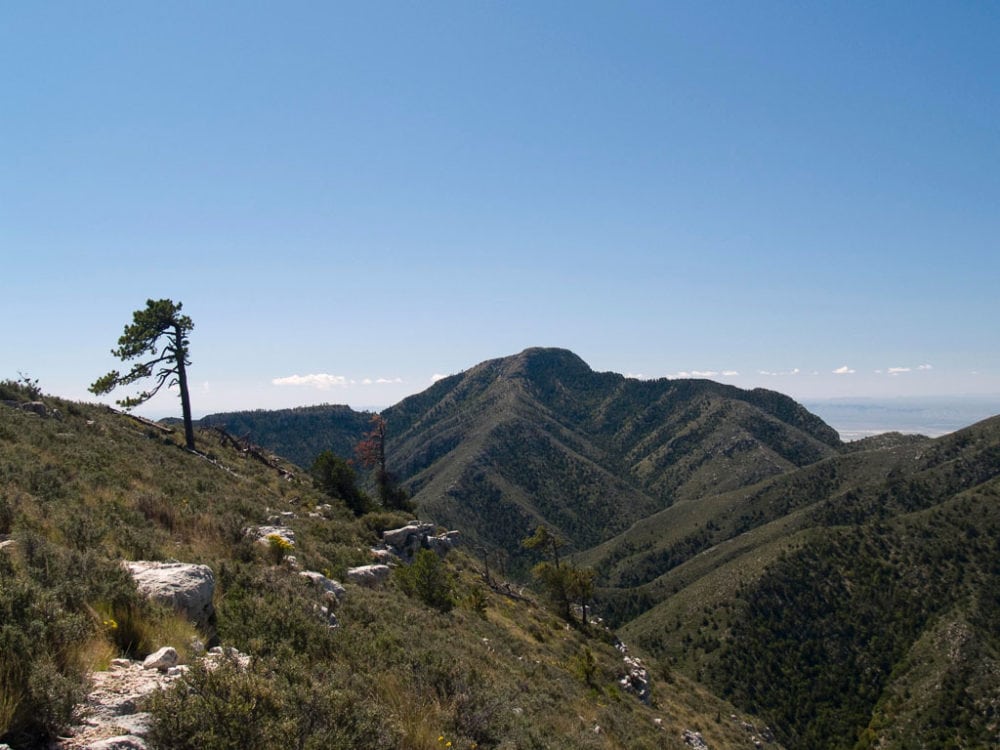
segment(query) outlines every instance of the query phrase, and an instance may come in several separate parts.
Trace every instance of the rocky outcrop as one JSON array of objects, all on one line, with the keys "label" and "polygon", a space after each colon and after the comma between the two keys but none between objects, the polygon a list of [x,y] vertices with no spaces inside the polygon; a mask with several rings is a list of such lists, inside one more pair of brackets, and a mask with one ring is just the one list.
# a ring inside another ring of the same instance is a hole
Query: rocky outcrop
[{"label": "rocky outcrop", "polygon": [[125,564],[136,582],[138,591],[142,595],[183,612],[191,621],[202,627],[209,623],[214,612],[212,601],[215,587],[214,575],[209,566],[176,562],[133,561]]},{"label": "rocky outcrop", "polygon": [[20,404],[22,410],[30,412],[42,417],[46,417],[48,414],[48,409],[45,403],[40,401],[31,401]]},{"label": "rocky outcrop", "polygon": [[298,574],[311,581],[311,583],[322,591],[324,599],[333,605],[338,604],[346,594],[346,590],[341,583],[318,572],[312,571],[303,571]]},{"label": "rocky outcrop", "polygon": [[383,546],[371,549],[374,557],[382,562],[390,555],[406,563],[412,562],[417,552],[421,549],[430,549],[436,552],[439,556],[444,557],[457,543],[458,531],[450,531],[437,536],[433,534],[435,528],[434,524],[415,520],[400,528],[383,531]]},{"label": "rocky outcrop", "polygon": [[627,646],[619,640],[615,644],[617,649],[622,655],[625,668],[625,675],[618,681],[622,689],[636,696],[642,703],[649,705],[651,697],[649,673],[639,658],[629,656]]},{"label": "rocky outcrop", "polygon": [[346,578],[348,582],[363,586],[369,588],[375,588],[388,579],[391,573],[391,569],[386,565],[368,565],[348,569]]},{"label": "rocky outcrop", "polygon": [[92,743],[87,746],[88,750],[147,750],[147,745],[141,737],[134,735],[121,735]]}]

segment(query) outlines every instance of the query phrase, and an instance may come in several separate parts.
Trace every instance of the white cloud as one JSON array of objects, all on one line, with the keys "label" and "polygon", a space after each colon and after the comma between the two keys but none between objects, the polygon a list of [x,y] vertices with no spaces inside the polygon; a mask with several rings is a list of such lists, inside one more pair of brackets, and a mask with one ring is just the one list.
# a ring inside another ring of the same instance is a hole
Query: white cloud
[{"label": "white cloud", "polygon": [[626,373],[625,376],[626,378],[631,379],[645,380],[646,378],[644,374],[638,373]]},{"label": "white cloud", "polygon": [[739,376],[739,372],[734,370],[724,370],[722,373],[723,376],[728,377],[735,377]]},{"label": "white cloud", "polygon": [[321,373],[315,374],[297,375],[299,374],[271,379],[272,384],[276,386],[305,386],[324,390],[334,387],[347,387],[349,383],[348,379],[343,376]]},{"label": "white cloud", "polygon": [[929,364],[923,364],[916,367],[907,367],[903,366],[897,367],[890,367],[885,370],[875,370],[875,374],[887,374],[890,376],[897,376],[901,374],[910,373],[915,371],[920,372],[924,372],[932,370],[933,366]]},{"label": "white cloud", "polygon": [[366,377],[359,380],[351,379],[341,375],[333,375],[325,373],[314,373],[305,375],[294,375],[272,379],[272,385],[279,386],[302,386],[325,390],[336,387],[343,388],[359,385],[369,386],[374,385],[392,385],[404,383],[402,378],[377,378]]},{"label": "white cloud", "polygon": [[436,373],[431,376],[431,383],[435,383],[439,381],[448,377],[448,375],[440,374],[441,373]]},{"label": "white cloud", "polygon": [[800,368],[795,368],[785,371],[775,371],[759,370],[758,374],[765,376],[775,377],[782,376],[794,376],[800,373]]},{"label": "white cloud", "polygon": [[840,375],[853,374],[857,371],[845,365],[841,367],[834,370],[833,373]]}]

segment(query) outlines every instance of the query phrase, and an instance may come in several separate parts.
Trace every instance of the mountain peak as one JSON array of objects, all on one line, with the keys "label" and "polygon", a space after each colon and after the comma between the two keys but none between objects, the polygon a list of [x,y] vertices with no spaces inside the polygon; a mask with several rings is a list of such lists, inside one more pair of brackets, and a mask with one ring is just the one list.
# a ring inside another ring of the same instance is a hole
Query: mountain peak
[{"label": "mountain peak", "polygon": [[517,354],[499,360],[505,365],[504,369],[509,374],[515,374],[522,373],[530,377],[537,376],[554,371],[558,371],[563,374],[592,374],[593,370],[584,360],[570,350],[551,347],[530,347]]}]

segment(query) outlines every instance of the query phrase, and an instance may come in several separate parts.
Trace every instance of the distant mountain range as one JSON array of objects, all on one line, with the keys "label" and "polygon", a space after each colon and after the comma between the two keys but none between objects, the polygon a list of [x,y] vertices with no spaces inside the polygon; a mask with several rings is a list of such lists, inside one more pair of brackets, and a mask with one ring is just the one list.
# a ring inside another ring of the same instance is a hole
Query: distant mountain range
[{"label": "distant mountain range", "polygon": [[[1000,418],[990,419],[937,439],[894,433],[845,444],[830,426],[787,396],[761,389],[749,391],[705,380],[634,380],[612,373],[596,373],[570,351],[531,348],[517,355],[484,362],[386,410],[389,464],[410,489],[422,516],[461,530],[471,548],[504,551],[513,570],[524,574],[529,560],[518,543],[541,523],[565,539],[576,564],[592,566],[598,573],[598,608],[628,639],[772,723],[785,746],[809,748],[940,747],[985,747],[1000,744],[1000,491]],[[358,439],[368,417],[341,406],[254,414],[252,429],[246,415],[214,415],[211,420],[300,462],[308,462],[320,446],[344,450]]]}]

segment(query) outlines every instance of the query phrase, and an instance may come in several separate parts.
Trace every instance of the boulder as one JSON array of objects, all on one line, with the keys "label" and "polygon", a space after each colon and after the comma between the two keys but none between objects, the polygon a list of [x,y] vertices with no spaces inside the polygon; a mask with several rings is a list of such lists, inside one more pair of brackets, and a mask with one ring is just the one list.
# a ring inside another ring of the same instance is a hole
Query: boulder
[{"label": "boulder", "polygon": [[708,746],[700,732],[691,730],[684,730],[683,735],[683,739],[686,744],[694,750],[709,750]]},{"label": "boulder", "polygon": [[445,557],[449,551],[453,548],[453,539],[447,535],[440,536],[433,536],[425,538],[427,547],[435,552],[441,557]]},{"label": "boulder", "polygon": [[195,623],[202,626],[208,624],[214,612],[213,599],[215,582],[212,570],[205,565],[171,562],[134,561],[125,564],[136,582],[139,593],[151,599],[173,607],[182,612]]},{"label": "boulder", "polygon": [[43,417],[47,416],[48,410],[44,402],[38,401],[32,401],[21,404],[21,409],[38,415]]},{"label": "boulder", "polygon": [[144,669],[157,669],[164,672],[178,665],[179,657],[177,651],[172,647],[167,646],[162,648],[146,657],[142,665]]},{"label": "boulder", "polygon": [[323,593],[324,598],[334,603],[339,603],[346,594],[346,590],[342,584],[335,580],[329,578],[319,572],[311,571],[302,571],[299,575],[310,580],[316,586],[320,588]]},{"label": "boulder", "polygon": [[443,557],[452,549],[457,540],[458,532],[452,531],[437,536],[433,536],[434,524],[420,521],[412,521],[405,526],[397,529],[387,530],[383,533],[383,541],[386,548],[392,553],[399,556],[404,562],[410,563],[420,549],[431,549]]},{"label": "boulder", "polygon": [[347,574],[347,580],[352,583],[370,588],[374,588],[388,579],[391,573],[391,569],[386,565],[381,565],[377,564],[357,567],[348,569]]},{"label": "boulder", "polygon": [[411,555],[421,546],[422,542],[434,529],[434,525],[429,523],[422,523],[418,521],[412,521],[405,526],[397,529],[387,530],[383,533],[383,541],[402,555],[407,551],[412,550]]}]

